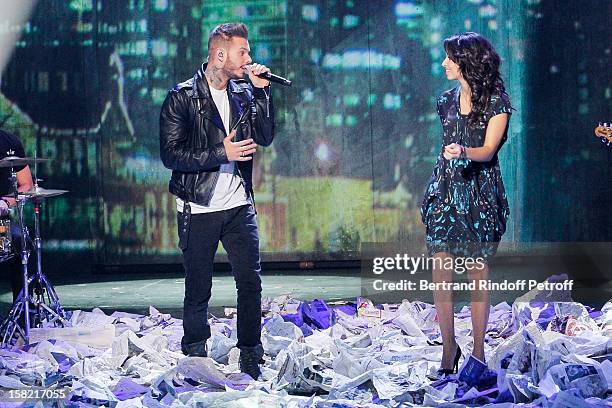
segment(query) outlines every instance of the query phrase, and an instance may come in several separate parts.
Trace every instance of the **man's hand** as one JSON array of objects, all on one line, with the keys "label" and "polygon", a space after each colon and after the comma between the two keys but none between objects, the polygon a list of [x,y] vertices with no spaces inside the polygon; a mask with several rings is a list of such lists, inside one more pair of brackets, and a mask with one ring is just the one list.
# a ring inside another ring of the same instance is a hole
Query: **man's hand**
[{"label": "man's hand", "polygon": [[253,63],[248,71],[248,76],[254,87],[261,88],[268,86],[270,82],[268,80],[261,78],[256,75],[266,72],[270,72],[269,68],[261,64]]},{"label": "man's hand", "polygon": [[229,161],[247,161],[252,160],[251,154],[255,153],[257,145],[253,141],[253,139],[247,139],[242,141],[236,142],[232,142],[233,137],[236,135],[236,130],[233,130],[223,141],[227,157]]}]

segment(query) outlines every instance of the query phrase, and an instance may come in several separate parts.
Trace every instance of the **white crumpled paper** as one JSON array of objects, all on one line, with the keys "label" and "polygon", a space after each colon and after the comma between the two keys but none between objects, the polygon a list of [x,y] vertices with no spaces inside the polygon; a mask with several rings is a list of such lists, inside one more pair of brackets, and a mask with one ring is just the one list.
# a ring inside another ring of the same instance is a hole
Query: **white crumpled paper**
[{"label": "white crumpled paper", "polygon": [[[438,406],[484,405],[495,395],[505,395],[505,401],[486,406],[510,406],[508,400],[551,407],[604,406],[611,403],[612,364],[610,360],[612,325],[612,302],[608,302],[594,320],[586,307],[575,302],[553,303],[529,303],[526,298],[541,299],[539,293],[531,292],[513,305],[501,303],[491,308],[485,350],[489,368],[497,371],[497,380],[485,389],[465,385],[454,376],[436,381],[430,378],[439,366],[442,350],[434,305],[405,301],[398,305],[384,305],[379,309],[366,299],[360,298],[361,313],[334,310],[332,326],[324,330],[313,328],[313,335],[306,336],[294,323],[284,321],[282,316],[299,313],[300,302],[287,296],[264,300],[268,319],[262,330],[262,342],[265,352],[261,381],[255,381],[239,371],[235,315],[228,318],[210,318],[211,336],[208,342],[208,357],[184,357],[181,352],[182,322],[151,307],[147,316],[117,311],[109,316],[96,309],[92,312],[74,311],[70,329],[95,330],[106,327],[105,336],[114,330],[106,345],[87,336],[57,335],[58,339],[45,338],[22,350],[0,350],[0,389],[26,389],[39,386],[68,388],[72,402],[88,406],[113,405],[120,408],[153,407],[329,407],[389,407],[421,405]],[[465,307],[456,314],[456,336],[466,358],[472,345],[469,307]]]}]

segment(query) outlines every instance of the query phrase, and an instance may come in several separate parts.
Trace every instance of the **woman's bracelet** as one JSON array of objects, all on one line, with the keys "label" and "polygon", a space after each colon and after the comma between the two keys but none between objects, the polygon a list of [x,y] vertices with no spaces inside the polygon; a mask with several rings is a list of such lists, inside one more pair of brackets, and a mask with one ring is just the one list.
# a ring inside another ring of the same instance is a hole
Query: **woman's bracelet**
[{"label": "woman's bracelet", "polygon": [[467,154],[466,147],[462,145],[459,146],[461,146],[461,150],[460,157],[462,159],[467,159]]}]

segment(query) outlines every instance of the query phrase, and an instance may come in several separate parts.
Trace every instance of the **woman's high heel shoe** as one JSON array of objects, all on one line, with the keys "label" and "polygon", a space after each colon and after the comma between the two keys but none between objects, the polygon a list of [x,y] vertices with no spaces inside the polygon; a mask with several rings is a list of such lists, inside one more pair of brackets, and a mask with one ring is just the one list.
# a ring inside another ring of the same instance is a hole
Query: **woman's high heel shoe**
[{"label": "woman's high heel shoe", "polygon": [[457,344],[457,348],[453,364],[453,369],[439,369],[438,368],[437,373],[440,378],[442,375],[455,374],[458,372],[458,363],[462,353],[460,348]]}]

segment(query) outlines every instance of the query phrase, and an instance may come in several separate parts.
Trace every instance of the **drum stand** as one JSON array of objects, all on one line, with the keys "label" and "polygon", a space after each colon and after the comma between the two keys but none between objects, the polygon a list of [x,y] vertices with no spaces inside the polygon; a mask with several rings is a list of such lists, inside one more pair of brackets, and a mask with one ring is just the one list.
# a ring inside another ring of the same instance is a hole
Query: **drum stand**
[{"label": "drum stand", "polygon": [[[42,242],[40,236],[40,201],[34,197],[35,213],[34,221],[35,227],[34,243],[36,251],[37,263],[36,274],[30,279],[28,275],[28,269],[29,251],[27,245],[28,231],[24,221],[23,212],[26,197],[20,198],[18,194],[16,172],[11,167],[11,179],[14,188],[20,226],[22,234],[21,239],[22,246],[21,257],[23,272],[23,288],[6,318],[0,326],[0,346],[5,347],[16,344],[20,336],[27,346],[30,340],[30,327],[59,327],[71,326],[53,287],[41,270],[41,262]],[[34,294],[30,295],[29,286],[34,285]],[[23,329],[19,323],[23,323]]]}]

